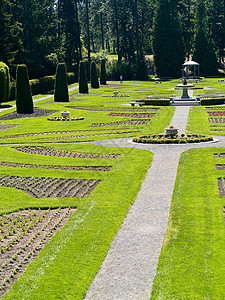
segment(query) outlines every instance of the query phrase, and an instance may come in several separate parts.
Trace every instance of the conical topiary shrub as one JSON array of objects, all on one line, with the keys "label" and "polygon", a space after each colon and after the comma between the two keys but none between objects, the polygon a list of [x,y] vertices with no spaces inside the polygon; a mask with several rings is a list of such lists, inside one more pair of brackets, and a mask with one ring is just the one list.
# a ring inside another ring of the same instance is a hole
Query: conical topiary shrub
[{"label": "conical topiary shrub", "polygon": [[79,82],[79,93],[88,93],[88,85],[87,80],[86,69],[85,62],[83,61],[81,61],[79,67],[79,74],[78,78]]},{"label": "conical topiary shrub", "polygon": [[0,63],[0,103],[5,102],[8,100],[10,92],[10,78],[9,69],[7,65],[5,63],[1,62]]},{"label": "conical topiary shrub", "polygon": [[28,114],[33,113],[33,102],[31,92],[27,67],[26,65],[19,65],[17,66],[16,77],[16,101],[17,113],[26,113]]},{"label": "conical topiary shrub", "polygon": [[91,87],[94,88],[99,88],[99,84],[98,77],[97,73],[96,64],[97,63],[93,62],[91,64]]},{"label": "conical topiary shrub", "polygon": [[56,74],[55,84],[54,99],[55,102],[69,102],[69,98],[67,80],[67,74],[66,67],[64,63],[59,63],[57,67]]},{"label": "conical topiary shrub", "polygon": [[105,63],[106,63],[104,59],[101,61],[101,67],[100,80],[100,84],[106,85],[107,78],[106,71]]}]

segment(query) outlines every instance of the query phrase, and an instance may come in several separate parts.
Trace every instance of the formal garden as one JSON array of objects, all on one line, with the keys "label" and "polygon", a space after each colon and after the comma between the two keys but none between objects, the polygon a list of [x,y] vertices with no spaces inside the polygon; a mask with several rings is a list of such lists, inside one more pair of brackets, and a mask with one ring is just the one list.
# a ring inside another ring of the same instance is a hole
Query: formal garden
[{"label": "formal garden", "polygon": [[[16,110],[15,101],[3,102],[0,108],[0,190],[1,194],[0,207],[1,218],[0,223],[0,295],[5,299],[21,299],[21,292],[24,299],[84,299],[88,288],[98,272],[114,238],[136,198],[154,156],[153,151],[142,150],[132,147],[115,147],[99,146],[93,142],[126,138],[129,142],[141,136],[163,137],[165,130],[170,124],[175,111],[175,106],[131,106],[131,102],[144,99],[148,96],[160,95],[161,100],[174,94],[179,96],[182,92],[174,89],[179,80],[160,81],[141,81],[110,82],[97,88],[89,87],[88,93],[80,93],[78,84],[69,85],[68,99],[60,102],[47,94],[33,96],[33,112],[25,113]],[[225,229],[224,225],[225,165],[225,148],[217,148],[215,143],[211,148],[201,148],[201,141],[199,137],[223,136],[225,131],[225,106],[215,105],[202,105],[191,107],[186,130],[182,136],[183,140],[189,136],[192,144],[198,143],[200,148],[182,151],[170,211],[169,221],[152,290],[152,299],[222,299],[225,285],[224,263],[225,259],[224,243]],[[196,94],[221,95],[225,88],[224,81],[203,78],[197,85]]]}]

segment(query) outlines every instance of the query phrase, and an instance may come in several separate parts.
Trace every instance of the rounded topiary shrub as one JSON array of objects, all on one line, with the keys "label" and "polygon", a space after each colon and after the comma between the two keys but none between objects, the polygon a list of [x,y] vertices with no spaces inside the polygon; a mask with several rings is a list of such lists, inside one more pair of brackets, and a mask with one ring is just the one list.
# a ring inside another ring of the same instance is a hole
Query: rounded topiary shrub
[{"label": "rounded topiary shrub", "polygon": [[79,93],[84,93],[84,94],[86,93],[87,95],[88,91],[88,85],[87,80],[86,69],[85,62],[81,61],[79,67],[79,74],[78,78],[79,82]]},{"label": "rounded topiary shrub", "polygon": [[57,67],[56,74],[55,84],[54,99],[55,102],[69,102],[69,98],[67,80],[67,74],[66,67],[64,63],[59,63]]},{"label": "rounded topiary shrub", "polygon": [[106,63],[104,59],[101,61],[101,67],[100,80],[100,84],[106,85],[107,78],[106,71],[106,67],[105,65]]},{"label": "rounded topiary shrub", "polygon": [[0,103],[5,102],[8,100],[10,92],[10,78],[9,69],[7,65],[5,63],[1,62],[0,63]]},{"label": "rounded topiary shrub", "polygon": [[19,65],[17,66],[16,77],[16,101],[17,113],[29,113],[27,114],[33,113],[33,102],[31,92],[27,67],[26,65]]},{"label": "rounded topiary shrub", "polygon": [[91,87],[94,88],[99,88],[99,84],[97,72],[96,65],[97,64],[93,61],[91,64]]}]

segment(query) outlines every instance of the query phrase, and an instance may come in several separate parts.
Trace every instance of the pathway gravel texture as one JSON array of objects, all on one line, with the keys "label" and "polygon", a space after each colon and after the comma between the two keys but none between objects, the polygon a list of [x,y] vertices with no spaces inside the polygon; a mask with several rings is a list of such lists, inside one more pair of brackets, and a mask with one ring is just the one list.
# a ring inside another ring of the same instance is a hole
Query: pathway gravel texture
[{"label": "pathway gravel texture", "polygon": [[[126,138],[104,141],[96,141],[94,144],[115,147],[132,147],[151,151],[155,154],[150,168],[139,192],[135,202],[128,213],[121,228],[115,238],[101,268],[89,288],[86,295],[85,300],[146,300],[150,298],[154,277],[155,277],[158,260],[167,226],[170,206],[179,160],[180,154],[187,149],[201,147],[218,147],[225,146],[225,137],[220,137],[220,141],[216,143],[192,144],[177,144],[155,145],[137,144]],[[178,127],[180,133],[185,132],[185,128],[189,111],[189,107],[177,107],[173,118],[171,124]]]}]

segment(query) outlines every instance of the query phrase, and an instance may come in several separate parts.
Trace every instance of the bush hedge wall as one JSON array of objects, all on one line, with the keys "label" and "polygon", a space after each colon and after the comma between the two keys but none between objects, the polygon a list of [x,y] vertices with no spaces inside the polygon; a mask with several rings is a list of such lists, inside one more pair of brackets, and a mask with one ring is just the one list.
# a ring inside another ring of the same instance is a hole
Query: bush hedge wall
[{"label": "bush hedge wall", "polygon": [[1,62],[0,63],[0,103],[5,102],[8,100],[10,91],[10,78],[9,69],[7,65],[5,63]]},{"label": "bush hedge wall", "polygon": [[[36,95],[54,90],[55,75],[51,76],[47,76],[37,79],[33,79],[29,81],[32,94],[32,95]],[[15,100],[15,82],[13,82],[9,85],[11,86],[10,93],[9,101]],[[67,80],[68,84],[71,84],[76,82],[76,77],[74,73],[67,73]]]},{"label": "bush hedge wall", "polygon": [[200,99],[200,101],[201,105],[215,105],[224,104],[225,102],[225,97],[219,97],[217,98],[204,98]]},{"label": "bush hedge wall", "polygon": [[137,104],[139,102],[145,102],[145,105],[163,106],[169,106],[170,104],[170,100],[168,99],[140,99],[136,100]]}]

